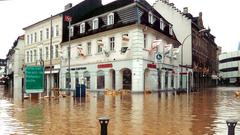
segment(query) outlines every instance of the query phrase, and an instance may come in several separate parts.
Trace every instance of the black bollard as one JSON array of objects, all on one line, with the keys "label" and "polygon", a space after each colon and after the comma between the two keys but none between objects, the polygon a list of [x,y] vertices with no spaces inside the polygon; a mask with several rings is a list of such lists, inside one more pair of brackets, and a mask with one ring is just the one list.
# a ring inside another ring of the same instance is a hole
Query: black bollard
[{"label": "black bollard", "polygon": [[109,118],[107,117],[101,117],[97,119],[99,120],[101,127],[101,134],[99,135],[107,135],[107,127],[109,122]]},{"label": "black bollard", "polygon": [[233,119],[228,120],[226,121],[228,128],[228,135],[235,135],[235,126],[236,126],[238,121]]}]

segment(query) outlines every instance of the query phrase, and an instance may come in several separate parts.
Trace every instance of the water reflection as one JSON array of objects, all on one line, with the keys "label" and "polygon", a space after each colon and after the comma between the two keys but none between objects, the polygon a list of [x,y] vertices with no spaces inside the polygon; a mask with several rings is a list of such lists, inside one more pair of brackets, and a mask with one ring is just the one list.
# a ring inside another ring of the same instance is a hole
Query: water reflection
[{"label": "water reflection", "polygon": [[[108,128],[109,135],[161,135],[200,135],[227,134],[227,127],[225,121],[230,118],[240,119],[239,112],[240,114],[240,98],[234,97],[234,91],[238,88],[219,88],[214,89],[202,90],[201,92],[191,93],[190,95],[184,94],[180,94],[173,92],[165,92],[146,95],[140,94],[135,94],[120,96],[105,96],[101,93],[88,93],[87,98],[75,98],[69,97],[57,99],[43,99],[36,101],[25,100],[22,104],[16,104],[12,104],[11,101],[7,100],[3,97],[1,91],[0,102],[0,134],[57,134],[95,135],[100,133],[100,126],[97,118],[104,115],[110,117],[110,122]],[[236,126],[236,134],[240,134],[240,126]]]}]

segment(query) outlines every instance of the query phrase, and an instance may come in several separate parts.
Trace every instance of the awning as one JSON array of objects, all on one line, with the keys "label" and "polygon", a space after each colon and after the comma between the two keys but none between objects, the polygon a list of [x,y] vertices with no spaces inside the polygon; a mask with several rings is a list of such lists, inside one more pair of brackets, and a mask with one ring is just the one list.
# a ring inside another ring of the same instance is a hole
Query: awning
[{"label": "awning", "polygon": [[[57,73],[59,73],[59,70],[52,70],[52,74]],[[45,74],[50,74],[50,71],[48,70],[43,73]]]}]

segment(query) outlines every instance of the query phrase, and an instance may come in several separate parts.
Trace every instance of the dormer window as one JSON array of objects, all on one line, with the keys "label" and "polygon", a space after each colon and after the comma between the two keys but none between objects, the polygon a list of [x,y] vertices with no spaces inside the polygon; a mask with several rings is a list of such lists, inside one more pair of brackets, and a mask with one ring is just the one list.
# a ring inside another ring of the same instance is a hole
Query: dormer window
[{"label": "dormer window", "polygon": [[169,34],[172,35],[173,35],[173,30],[171,24],[169,27]]},{"label": "dormer window", "polygon": [[160,29],[163,30],[164,30],[164,22],[162,18],[160,18]]},{"label": "dormer window", "polygon": [[153,16],[152,12],[149,12],[148,15],[148,22],[151,24],[153,24]]},{"label": "dormer window", "polygon": [[85,23],[81,23],[80,28],[80,34],[85,33]]},{"label": "dormer window", "polygon": [[107,17],[107,24],[110,25],[114,24],[114,13],[110,13]]},{"label": "dormer window", "polygon": [[98,25],[99,23],[98,18],[95,18],[93,21],[93,27],[92,25],[93,30],[98,29]]}]

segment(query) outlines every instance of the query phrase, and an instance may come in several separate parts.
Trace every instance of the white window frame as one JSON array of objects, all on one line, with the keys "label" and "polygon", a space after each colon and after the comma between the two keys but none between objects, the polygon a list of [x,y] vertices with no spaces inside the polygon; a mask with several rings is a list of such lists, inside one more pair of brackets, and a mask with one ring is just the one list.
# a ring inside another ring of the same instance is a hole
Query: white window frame
[{"label": "white window frame", "polygon": [[49,28],[46,28],[46,39],[49,39]]},{"label": "white window frame", "polygon": [[99,20],[100,19],[96,18],[92,21],[92,28],[93,30],[98,29],[99,25]]},{"label": "white window frame", "polygon": [[43,39],[43,32],[44,31],[40,30],[40,41],[44,40]]},{"label": "white window frame", "polygon": [[48,47],[45,47],[45,52],[46,56],[45,54],[45,60],[48,60],[49,56],[48,57],[49,51],[48,53],[49,49]]},{"label": "white window frame", "polygon": [[173,30],[172,25],[169,25],[169,34],[172,35],[173,35]]},{"label": "white window frame", "polygon": [[33,61],[35,62],[37,59],[37,50],[35,48],[33,54],[34,52],[33,56],[34,54],[34,58]]},{"label": "white window frame", "polygon": [[164,30],[164,22],[162,18],[160,18],[160,29],[163,30]]},{"label": "white window frame", "polygon": [[144,34],[144,49],[148,48],[147,47],[147,34]]},{"label": "white window frame", "polygon": [[59,25],[57,25],[55,26],[56,32],[56,36],[59,36]]},{"label": "white window frame", "polygon": [[59,46],[57,45],[55,45],[55,58],[58,58],[59,54],[58,55],[58,50]]},{"label": "white window frame", "polygon": [[26,57],[27,61],[26,59],[27,63],[29,63],[29,51],[27,51],[26,53],[27,55],[27,59]]},{"label": "white window frame", "polygon": [[88,42],[87,45],[87,54],[90,55],[91,55],[91,42]]},{"label": "white window frame", "polygon": [[148,14],[148,22],[151,24],[153,24],[153,14],[154,13],[150,12]]},{"label": "white window frame", "polygon": [[110,13],[107,17],[107,25],[111,25],[114,24],[114,13]]},{"label": "white window frame", "polygon": [[102,46],[103,45],[99,44],[97,46],[97,53],[102,53],[103,49],[102,50]]},{"label": "white window frame", "polygon": [[30,37],[30,44],[34,43],[33,42],[33,34],[31,34]]},{"label": "white window frame", "polygon": [[31,49],[30,52],[30,62],[33,62],[33,53]]},{"label": "white window frame", "polygon": [[80,26],[80,34],[85,33],[85,23],[81,23]]},{"label": "white window frame", "polygon": [[36,44],[37,40],[37,32],[35,32],[34,35],[34,41]]},{"label": "white window frame", "polygon": [[27,45],[31,44],[30,43],[30,37],[31,36],[27,35]]},{"label": "white window frame", "polygon": [[115,37],[110,37],[109,40],[110,51],[114,51],[115,49]]}]

